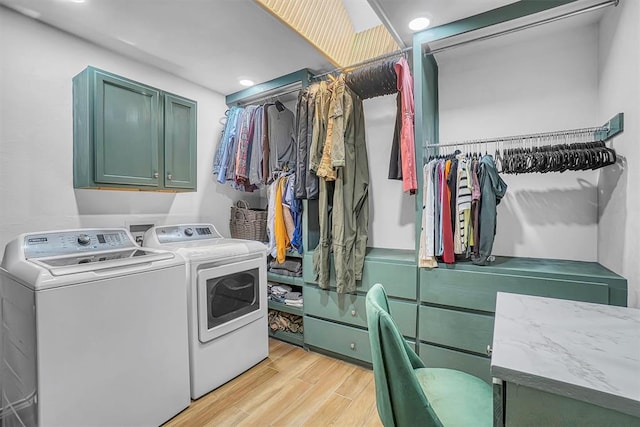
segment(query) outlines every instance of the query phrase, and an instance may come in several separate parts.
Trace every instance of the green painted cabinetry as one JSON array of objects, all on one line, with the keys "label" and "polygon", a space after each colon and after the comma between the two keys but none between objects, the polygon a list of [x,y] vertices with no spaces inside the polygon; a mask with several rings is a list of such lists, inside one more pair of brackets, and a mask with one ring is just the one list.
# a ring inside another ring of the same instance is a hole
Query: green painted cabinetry
[{"label": "green painted cabinetry", "polygon": [[442,264],[438,269],[420,269],[420,302],[418,322],[419,354],[427,366],[459,369],[477,376],[491,383],[490,366],[488,351],[493,339],[494,316],[497,291],[622,306],[626,305],[627,295],[627,285],[626,280],[596,263],[586,262],[529,258],[497,257],[495,262],[489,266],[477,266],[467,262],[462,262],[451,265]]},{"label": "green painted cabinetry", "polygon": [[196,106],[195,102],[125,78],[92,67],[88,67],[73,78],[74,120],[74,188],[111,188],[176,191],[196,191]]},{"label": "green painted cabinetry", "polygon": [[305,283],[304,290],[304,340],[306,346],[346,358],[356,362],[371,364],[371,354],[366,319],[365,295],[368,290],[376,283],[382,283],[388,295],[392,314],[400,330],[412,346],[417,335],[418,314],[417,293],[417,269],[413,251],[376,248],[368,248],[365,260],[362,280],[358,282],[356,294],[338,294],[335,290],[335,272],[331,270],[330,290],[320,289],[314,282],[313,271],[312,252],[305,253],[303,267]]}]

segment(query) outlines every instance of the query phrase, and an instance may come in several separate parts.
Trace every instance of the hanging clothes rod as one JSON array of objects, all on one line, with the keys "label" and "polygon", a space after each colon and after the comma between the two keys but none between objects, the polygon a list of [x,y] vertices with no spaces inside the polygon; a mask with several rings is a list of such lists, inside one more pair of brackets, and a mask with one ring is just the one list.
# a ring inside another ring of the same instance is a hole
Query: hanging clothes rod
[{"label": "hanging clothes rod", "polygon": [[576,16],[583,14],[583,13],[595,11],[610,6],[617,6],[620,0],[608,0],[603,2],[581,9],[565,13],[555,17],[548,18],[528,24],[524,24],[516,27],[491,34],[455,43],[428,51],[423,55],[428,56],[443,52],[447,50],[462,46],[479,41],[487,40],[517,32],[527,29],[536,27],[541,25]]},{"label": "hanging clothes rod", "polygon": [[299,83],[293,83],[295,84],[279,87],[267,92],[263,92],[253,97],[250,97],[243,99],[234,105],[240,106],[251,105],[251,104],[255,105],[264,103],[270,99],[275,99],[281,96],[284,96],[292,93],[296,93],[300,91],[303,86]]},{"label": "hanging clothes rod", "polygon": [[439,144],[427,144],[423,146],[426,148],[454,147],[491,143],[516,142],[525,140],[564,137],[572,135],[586,134],[590,133],[594,134],[596,141],[605,141],[620,133],[624,130],[623,121],[623,113],[619,113],[604,125],[597,127],[584,128],[549,132],[530,134],[475,140],[466,140],[458,142]]},{"label": "hanging clothes rod", "polygon": [[349,65],[341,67],[338,67],[332,70],[319,74],[312,76],[312,79],[319,79],[321,78],[339,71],[343,71],[349,69],[357,68],[366,65],[397,56],[403,55],[403,54],[412,50],[412,47],[408,47],[399,50],[378,56],[373,58]]}]

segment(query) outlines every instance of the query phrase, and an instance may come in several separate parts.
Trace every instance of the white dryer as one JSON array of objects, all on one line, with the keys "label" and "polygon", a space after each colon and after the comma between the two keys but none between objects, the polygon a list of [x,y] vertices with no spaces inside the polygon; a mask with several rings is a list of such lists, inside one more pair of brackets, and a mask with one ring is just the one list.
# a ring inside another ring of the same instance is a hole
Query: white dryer
[{"label": "white dryer", "polygon": [[183,282],[186,264],[182,258],[170,252],[138,247],[125,229],[84,229],[24,234],[7,244],[0,273],[2,332],[0,386],[2,399],[0,424],[8,426],[156,426],[165,422],[190,404],[188,365],[186,288]]},{"label": "white dryer", "polygon": [[191,381],[191,398],[196,399],[244,372],[268,356],[266,246],[258,241],[223,238],[211,224],[190,224],[155,227],[150,229],[144,235],[144,246],[170,250],[181,255],[187,261],[187,274],[185,278],[188,286],[190,375]]}]

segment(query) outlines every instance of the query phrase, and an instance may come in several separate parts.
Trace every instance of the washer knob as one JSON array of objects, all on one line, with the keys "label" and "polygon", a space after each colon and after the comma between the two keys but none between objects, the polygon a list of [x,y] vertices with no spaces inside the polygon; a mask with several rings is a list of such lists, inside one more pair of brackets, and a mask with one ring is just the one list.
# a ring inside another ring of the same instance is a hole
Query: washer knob
[{"label": "washer knob", "polygon": [[78,234],[77,241],[79,245],[85,246],[89,244],[90,244],[91,240],[90,236],[86,234],[80,234],[79,236]]},{"label": "washer knob", "polygon": [[190,228],[186,228],[184,231],[185,235],[188,236],[192,236],[193,234],[193,229]]}]

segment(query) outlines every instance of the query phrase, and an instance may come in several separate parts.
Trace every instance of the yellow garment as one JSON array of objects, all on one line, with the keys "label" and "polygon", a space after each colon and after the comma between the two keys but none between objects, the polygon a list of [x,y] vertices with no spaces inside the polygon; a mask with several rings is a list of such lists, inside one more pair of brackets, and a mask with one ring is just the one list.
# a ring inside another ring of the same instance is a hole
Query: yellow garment
[{"label": "yellow garment", "polygon": [[276,258],[278,263],[283,263],[286,258],[286,252],[291,246],[289,237],[287,231],[283,213],[282,197],[287,179],[280,178],[277,184],[276,191],[274,227],[276,246]]}]

